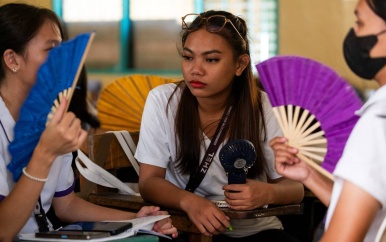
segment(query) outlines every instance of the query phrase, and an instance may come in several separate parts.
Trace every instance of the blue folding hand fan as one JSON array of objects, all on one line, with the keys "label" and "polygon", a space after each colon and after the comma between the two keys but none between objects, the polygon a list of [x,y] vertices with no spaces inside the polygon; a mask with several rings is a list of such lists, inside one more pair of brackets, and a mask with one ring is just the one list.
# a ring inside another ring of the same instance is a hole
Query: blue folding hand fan
[{"label": "blue folding hand fan", "polygon": [[337,162],[340,158],[349,135],[358,119],[354,112],[362,107],[362,102],[352,87],[332,69],[316,61],[307,58],[295,56],[277,56],[256,65],[260,80],[272,105],[276,117],[285,137],[288,137],[288,144],[299,149],[298,156],[327,177],[333,179],[331,173],[334,169]]},{"label": "blue folding hand fan", "polygon": [[37,75],[37,80],[30,92],[20,111],[19,119],[16,123],[14,130],[14,139],[9,146],[9,151],[11,155],[11,161],[7,167],[12,172],[14,181],[18,181],[22,173],[22,170],[28,163],[43,131],[52,114],[48,113],[54,112],[58,105],[57,97],[63,95],[70,101],[79,76],[80,70],[84,63],[91,42],[95,34],[93,33],[84,33],[71,40],[64,42],[50,51],[46,60],[39,69]]}]

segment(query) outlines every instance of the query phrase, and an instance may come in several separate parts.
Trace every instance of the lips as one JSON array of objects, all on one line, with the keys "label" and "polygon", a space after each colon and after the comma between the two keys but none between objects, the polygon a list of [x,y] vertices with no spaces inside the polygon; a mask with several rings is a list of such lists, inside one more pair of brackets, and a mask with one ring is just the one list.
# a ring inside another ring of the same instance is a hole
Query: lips
[{"label": "lips", "polygon": [[194,88],[204,88],[202,87],[206,86],[206,84],[198,81],[190,81],[190,85]]}]

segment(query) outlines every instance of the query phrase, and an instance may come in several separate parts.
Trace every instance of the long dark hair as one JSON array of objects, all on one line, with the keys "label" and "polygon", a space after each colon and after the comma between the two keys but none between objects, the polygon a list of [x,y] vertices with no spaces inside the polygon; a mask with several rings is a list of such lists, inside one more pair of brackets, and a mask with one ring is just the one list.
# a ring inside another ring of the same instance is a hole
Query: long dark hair
[{"label": "long dark hair", "polygon": [[[228,127],[226,131],[228,140],[241,139],[246,139],[250,141],[254,144],[257,154],[257,159],[254,166],[248,171],[248,178],[255,178],[263,173],[266,163],[262,141],[266,139],[266,129],[264,121],[264,114],[262,102],[261,91],[252,73],[251,65],[248,65],[240,76],[235,76],[233,83],[231,96],[229,98],[233,103],[234,107],[232,116],[230,118]],[[196,171],[199,165],[200,151],[200,145],[203,139],[200,129],[197,100],[182,81],[175,90],[182,89],[182,94],[178,107],[175,120],[175,124],[177,151],[177,168],[184,174],[189,174]],[[233,51],[235,60],[242,54],[250,54],[247,36],[247,27],[244,20],[228,12],[212,10],[199,14],[204,17],[215,15],[223,15],[232,22],[246,42],[245,44],[231,25],[228,22],[221,31],[216,33],[228,41]],[[187,38],[192,31],[183,30],[181,34],[183,47]],[[198,23],[197,19],[191,23],[199,25],[198,29],[204,27],[205,22]]]},{"label": "long dark hair", "polygon": [[98,118],[90,112],[89,108],[87,92],[87,85],[88,81],[87,72],[85,66],[83,66],[80,73],[77,83],[76,88],[74,91],[68,110],[74,113],[82,122],[82,126],[86,129],[86,123],[92,128],[100,128],[100,122]]},{"label": "long dark hair", "polygon": [[366,2],[375,14],[382,18],[385,22],[386,20],[386,1],[382,0],[366,0]]},{"label": "long dark hair", "polygon": [[[63,26],[60,20],[53,11],[45,8],[41,8],[25,4],[17,3],[10,3],[0,7],[0,55],[3,56],[5,50],[10,49],[21,55],[25,54],[26,47],[29,41],[34,38],[44,23],[49,20],[56,24],[60,30],[62,39],[67,39],[66,33],[63,32]],[[3,58],[1,58],[0,75],[0,84],[5,76],[5,64]]]}]

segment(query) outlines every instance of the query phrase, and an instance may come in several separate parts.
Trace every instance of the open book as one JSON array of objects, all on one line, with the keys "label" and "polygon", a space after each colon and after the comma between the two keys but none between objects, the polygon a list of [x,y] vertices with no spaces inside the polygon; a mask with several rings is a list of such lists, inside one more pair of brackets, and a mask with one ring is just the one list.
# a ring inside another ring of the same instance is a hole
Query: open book
[{"label": "open book", "polygon": [[106,237],[102,238],[91,239],[85,240],[69,239],[57,238],[59,239],[53,238],[36,238],[34,234],[20,234],[19,237],[20,240],[35,241],[91,241],[95,242],[104,241],[112,241],[129,237],[136,235],[138,233],[145,234],[149,234],[166,238],[171,239],[169,236],[162,234],[156,232],[151,229],[157,221],[161,220],[170,216],[171,215],[158,215],[156,216],[150,216],[132,219],[130,220],[119,220],[120,222],[124,221],[125,222],[131,222],[133,226],[128,230],[119,234]]}]

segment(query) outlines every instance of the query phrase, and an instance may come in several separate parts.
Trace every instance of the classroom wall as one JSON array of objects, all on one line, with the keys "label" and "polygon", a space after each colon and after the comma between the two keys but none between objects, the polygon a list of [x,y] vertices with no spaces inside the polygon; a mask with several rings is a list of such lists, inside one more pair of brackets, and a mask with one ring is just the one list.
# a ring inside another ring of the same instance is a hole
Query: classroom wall
[{"label": "classroom wall", "polygon": [[[355,18],[353,13],[357,0],[278,0],[279,11],[278,12],[279,18],[278,22],[279,28],[279,54],[288,55],[298,55],[311,58],[321,62],[331,67],[350,82],[355,87],[364,92],[378,87],[374,81],[364,81],[357,77],[347,66],[343,58],[342,47],[343,40],[350,27],[354,24]],[[23,2],[37,5],[45,7],[52,8],[52,4],[51,0],[22,0],[18,1],[6,0],[0,0],[0,5],[10,2]],[[91,79],[98,79],[102,80],[104,85],[112,81],[117,78],[117,74],[91,74]]]},{"label": "classroom wall", "polygon": [[348,31],[355,23],[354,11],[357,0],[279,0],[279,54],[290,55],[299,55],[311,58],[321,62],[331,67],[361,91],[377,88],[375,81],[364,81],[353,73],[347,66],[344,60],[342,49],[343,41]]},{"label": "classroom wall", "polygon": [[49,8],[52,8],[52,1],[50,0],[12,0],[0,0],[0,5],[1,5],[9,3],[23,3],[32,4],[38,6]]}]

